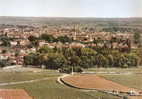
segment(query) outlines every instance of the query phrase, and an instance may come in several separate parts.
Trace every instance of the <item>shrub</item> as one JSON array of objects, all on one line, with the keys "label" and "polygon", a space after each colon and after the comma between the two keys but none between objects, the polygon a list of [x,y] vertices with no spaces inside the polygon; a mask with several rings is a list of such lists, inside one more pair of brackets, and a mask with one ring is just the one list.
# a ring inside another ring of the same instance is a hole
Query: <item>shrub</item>
[{"label": "shrub", "polygon": [[128,68],[128,66],[129,65],[125,64],[120,67],[124,68]]},{"label": "shrub", "polygon": [[27,65],[38,65],[39,63],[38,59],[38,55],[35,53],[30,53],[29,55],[25,56],[24,57],[24,64]]},{"label": "shrub", "polygon": [[9,62],[6,60],[0,60],[0,67],[4,67],[9,65]]},{"label": "shrub", "polygon": [[123,99],[128,99],[128,97],[127,96],[123,96]]}]

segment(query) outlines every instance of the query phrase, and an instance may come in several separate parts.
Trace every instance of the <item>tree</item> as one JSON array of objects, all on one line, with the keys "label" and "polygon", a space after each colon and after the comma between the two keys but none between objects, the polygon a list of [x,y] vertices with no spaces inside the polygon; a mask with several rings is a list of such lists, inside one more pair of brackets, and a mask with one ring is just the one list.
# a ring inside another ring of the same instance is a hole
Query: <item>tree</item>
[{"label": "tree", "polygon": [[118,59],[117,63],[119,67],[123,67],[122,68],[127,66],[127,61],[128,61],[126,57],[125,58],[124,54],[121,54],[118,58]]},{"label": "tree", "polygon": [[97,52],[94,50],[90,48],[81,48],[81,52],[80,50],[81,54],[80,57],[81,61],[80,65],[85,68],[87,68],[91,67],[95,65],[95,59]]},{"label": "tree", "polygon": [[107,56],[108,62],[108,64],[111,68],[114,64],[114,58],[111,54]]},{"label": "tree", "polygon": [[25,56],[24,57],[24,64],[27,65],[39,65],[38,56],[38,54],[36,53],[30,53],[29,55]]},{"label": "tree", "polygon": [[135,53],[138,57],[138,65],[142,65],[142,48],[138,48]]},{"label": "tree", "polygon": [[108,59],[104,56],[102,54],[98,54],[96,57],[96,63],[99,67],[104,66],[102,67],[107,67],[108,65]]},{"label": "tree", "polygon": [[136,44],[140,44],[141,42],[141,36],[139,32],[135,32],[133,37],[134,39],[134,43]]},{"label": "tree", "polygon": [[123,99],[128,99],[128,97],[127,96],[123,96]]},{"label": "tree", "polygon": [[44,53],[41,53],[38,57],[39,64],[40,66],[45,65],[47,60],[48,60],[48,54]]},{"label": "tree", "polygon": [[64,67],[67,62],[65,58],[62,54],[58,53],[48,53],[47,56],[47,60],[45,62],[46,68],[53,69],[57,69],[62,67],[63,65]]},{"label": "tree", "polygon": [[92,56],[94,56],[98,53],[96,51],[90,48],[81,48],[81,56],[89,56],[87,57]]},{"label": "tree", "polygon": [[2,44],[2,46],[5,46],[10,47],[11,46],[9,38],[5,37],[6,38],[1,38]]},{"label": "tree", "polygon": [[91,56],[89,57],[85,56],[81,56],[80,59],[81,59],[80,66],[84,68],[88,68],[93,67],[96,65],[96,60],[95,56]]},{"label": "tree", "polygon": [[59,36],[57,39],[57,41],[59,41],[63,43],[68,43],[66,42],[71,43],[73,40],[67,36]]},{"label": "tree", "polygon": [[28,40],[31,42],[33,42],[37,40],[38,38],[32,35],[28,37]]},{"label": "tree", "polygon": [[45,34],[45,33],[41,35],[40,38],[40,39],[45,40],[49,42],[54,42],[55,38],[51,35]]},{"label": "tree", "polygon": [[128,58],[127,65],[130,66],[137,66],[138,64],[139,57],[134,53],[128,53],[130,54],[126,54],[127,60]]},{"label": "tree", "polygon": [[8,60],[0,60],[0,67],[4,67],[9,65],[9,64]]},{"label": "tree", "polygon": [[46,46],[42,46],[38,51],[38,52],[43,53],[51,53],[55,51],[53,49],[48,47],[49,46],[44,45]]},{"label": "tree", "polygon": [[67,48],[65,49],[64,49],[63,53],[66,58],[66,59],[70,60],[71,58],[71,57],[75,56],[75,51],[71,48]]},{"label": "tree", "polygon": [[73,66],[79,66],[81,61],[81,59],[77,56],[72,56],[69,61],[70,61],[70,65]]},{"label": "tree", "polygon": [[36,37],[31,35],[31,36],[28,37],[28,39],[31,43],[31,47],[36,47],[36,49],[39,45],[39,41],[37,40],[40,40]]}]

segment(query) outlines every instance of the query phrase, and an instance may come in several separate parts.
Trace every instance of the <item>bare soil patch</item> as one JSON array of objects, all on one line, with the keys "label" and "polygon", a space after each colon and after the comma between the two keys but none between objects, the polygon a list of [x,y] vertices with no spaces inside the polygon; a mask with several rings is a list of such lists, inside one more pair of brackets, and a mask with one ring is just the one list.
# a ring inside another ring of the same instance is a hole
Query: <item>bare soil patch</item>
[{"label": "bare soil patch", "polygon": [[0,89],[0,99],[34,99],[32,97],[28,95],[28,94],[25,90],[21,89]]},{"label": "bare soil patch", "polygon": [[95,89],[104,91],[104,90],[108,91],[112,91],[115,90],[113,91],[126,92],[130,92],[131,90],[138,91],[139,91],[139,90],[132,88],[127,87],[123,85],[119,84],[109,80],[106,80],[105,78],[97,76],[98,75],[92,74],[81,74],[79,75],[69,76],[62,78],[63,81],[68,84],[75,87],[86,89]]}]

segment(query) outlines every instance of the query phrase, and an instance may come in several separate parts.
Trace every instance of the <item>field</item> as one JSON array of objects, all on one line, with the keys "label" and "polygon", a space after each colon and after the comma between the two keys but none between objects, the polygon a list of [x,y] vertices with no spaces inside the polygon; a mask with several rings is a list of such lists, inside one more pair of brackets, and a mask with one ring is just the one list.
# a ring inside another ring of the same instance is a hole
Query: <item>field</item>
[{"label": "field", "polygon": [[44,71],[36,72],[5,72],[1,71],[0,79],[0,83],[15,81],[14,82],[20,81],[24,81],[33,79],[37,79],[47,77],[49,77],[49,79],[47,80],[37,82],[21,84],[12,85],[4,86],[0,86],[1,89],[25,89],[30,95],[35,97],[35,99],[99,99],[97,98],[106,99],[119,99],[118,97],[114,97],[114,96],[99,92],[95,91],[87,92],[89,91],[84,91],[77,89],[71,88],[61,84],[57,83],[57,77],[61,75],[61,74],[55,71],[45,70]]},{"label": "field", "polygon": [[[97,98],[106,99],[120,99],[120,98],[110,95],[101,92],[95,91],[86,91],[69,87],[65,85],[62,85],[56,82],[57,78],[62,75],[56,71],[52,70],[47,70],[35,69],[32,71],[24,71],[20,72],[16,71],[9,71],[7,72],[0,70],[1,75],[0,76],[0,85],[1,83],[10,82],[14,82],[31,80],[45,78],[49,78],[49,79],[42,81],[35,82],[29,83],[19,84],[3,86],[0,86],[1,89],[25,89],[30,95],[35,97],[35,99],[99,99]],[[140,68],[131,68],[127,69],[109,68],[108,69],[100,68],[101,69],[91,68],[93,69],[84,70],[87,72],[93,72],[98,73],[96,74],[100,77],[106,78],[104,79],[109,80],[111,81],[107,83],[106,82],[104,86],[109,88],[110,89],[112,85],[120,86],[122,87],[120,88],[130,88],[141,89],[142,91],[142,84],[141,86],[142,80],[142,73],[141,75],[142,69]],[[82,77],[85,78],[87,81],[83,81],[83,82],[86,82],[81,84],[87,84],[85,83],[89,80],[86,79],[89,79],[88,77]],[[96,77],[98,84],[102,84],[99,81],[100,78],[98,78]],[[117,83],[119,84],[111,83],[109,86],[108,84],[112,81]],[[136,98],[131,98],[134,99],[138,99]],[[96,83],[95,81],[93,84]],[[94,79],[90,80],[93,81],[93,80]],[[125,85],[123,86],[120,85]]]},{"label": "field", "polygon": [[[105,74],[98,75],[104,77],[105,79],[113,81],[126,86],[140,90],[142,90],[142,78],[141,69],[137,70],[136,71],[134,69],[134,72],[132,70],[130,74],[127,74],[123,75],[125,74],[115,75],[103,75]],[[141,97],[131,97],[130,99],[132,98],[133,99],[141,99]],[[135,71],[136,73],[134,73]]]},{"label": "field", "polygon": [[119,68],[90,68],[85,70],[85,72],[90,72],[101,73],[105,74],[103,73],[142,73],[142,67],[137,67],[139,68],[123,68],[125,69]]},{"label": "field", "polygon": [[104,77],[109,80],[119,83],[125,85],[129,87],[140,89],[142,90],[142,74],[131,74],[127,75],[101,75]]},{"label": "field", "polygon": [[15,82],[20,81],[24,81],[38,79],[47,78],[45,77],[51,78],[56,77],[60,75],[59,73],[54,73],[56,72],[50,71],[48,74],[48,71],[44,72],[44,70],[41,74],[41,72],[37,73],[31,72],[0,72],[0,83]]},{"label": "field", "polygon": [[92,68],[85,71],[87,72],[91,72],[95,73],[100,76],[105,78],[105,79],[113,81],[123,85],[127,85],[126,86],[138,89],[141,89],[142,91],[142,84],[141,86],[142,82],[142,67],[138,67],[140,68],[129,68],[125,69],[117,68]]},{"label": "field", "polygon": [[[97,76],[93,74],[82,74],[80,75],[69,76],[64,78],[63,77],[63,81],[69,84],[79,88],[90,89],[104,90],[109,91],[113,91],[113,90],[121,92],[129,92],[130,90],[134,90],[136,89],[129,88],[125,86],[118,84],[109,80],[107,80],[102,77]],[[81,83],[84,82],[86,83]]]},{"label": "field", "polygon": [[[113,90],[117,91],[126,92],[130,92],[132,90],[137,92],[141,92],[142,90],[142,84],[141,86],[142,80],[142,69],[140,68],[131,68],[127,69],[113,68],[97,68],[93,68],[89,70],[86,70],[87,73],[92,73],[90,74],[85,74],[70,76],[63,78],[63,81],[69,85],[80,88],[87,89],[93,89],[102,90],[113,91]],[[140,96],[128,96],[129,99],[142,99],[142,97]],[[86,83],[81,83],[84,82]]]}]

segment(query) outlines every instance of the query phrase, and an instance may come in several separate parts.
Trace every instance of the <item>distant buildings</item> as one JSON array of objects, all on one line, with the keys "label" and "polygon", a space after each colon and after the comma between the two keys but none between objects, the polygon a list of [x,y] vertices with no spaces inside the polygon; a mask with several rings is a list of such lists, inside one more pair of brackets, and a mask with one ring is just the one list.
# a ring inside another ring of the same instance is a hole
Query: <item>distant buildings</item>
[{"label": "distant buildings", "polygon": [[[68,37],[72,38],[76,41],[85,42],[93,42],[90,44],[82,44],[78,42],[77,44],[77,42],[62,44],[61,42],[57,42],[49,43],[43,40],[39,40],[39,47],[41,47],[45,45],[49,46],[51,48],[55,48],[55,47],[59,48],[61,47],[74,48],[78,47],[95,46],[93,47],[100,46],[104,46],[104,45],[106,41],[110,41],[113,38],[121,39],[122,40],[120,43],[116,42],[114,42],[110,45],[105,45],[109,47],[110,49],[113,45],[113,48],[125,48],[129,47],[128,44],[125,43],[127,39],[131,40],[131,48],[136,48],[136,47],[133,43],[133,34],[131,33],[120,33],[113,34],[109,32],[94,32],[90,31],[89,33],[89,30],[85,32],[84,29],[82,32],[81,29],[77,30],[72,27],[68,26],[65,27],[61,26],[62,27],[49,26],[42,28],[44,27],[24,26],[16,26],[6,27],[5,25],[5,28],[1,28],[0,26],[0,37],[5,36],[11,39],[10,42],[10,48],[5,47],[1,46],[0,49],[0,59],[7,59],[11,61],[12,63],[20,65],[21,64],[23,64],[23,57],[29,53],[37,51],[36,50],[36,48],[32,48],[28,47],[30,44],[30,40],[29,42],[28,37],[32,35],[36,37],[38,37],[43,33],[45,33],[53,35],[54,37],[63,36],[67,35]],[[99,42],[97,46],[93,41],[99,39],[104,41],[104,44],[100,43]],[[2,44],[2,42],[0,39],[0,44]],[[3,53],[3,50],[5,50],[7,51]]]}]

